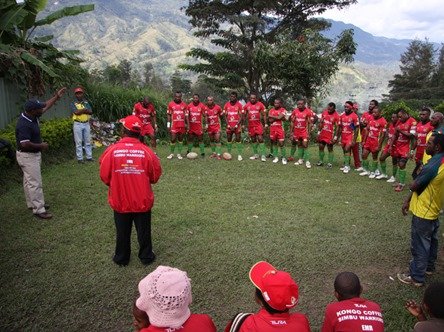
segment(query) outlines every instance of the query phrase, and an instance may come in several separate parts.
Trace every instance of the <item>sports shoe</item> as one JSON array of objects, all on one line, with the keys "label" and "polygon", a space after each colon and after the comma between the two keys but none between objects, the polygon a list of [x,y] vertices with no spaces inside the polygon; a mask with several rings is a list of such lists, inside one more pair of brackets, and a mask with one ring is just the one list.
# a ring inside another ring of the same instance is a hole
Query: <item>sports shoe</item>
[{"label": "sports shoe", "polygon": [[277,157],[275,157],[272,162],[275,163],[277,163],[279,160],[279,158]]},{"label": "sports shoe", "polygon": [[364,170],[364,171],[358,174],[361,176],[368,176],[370,173],[368,171]]},{"label": "sports shoe", "polygon": [[338,169],[341,171],[343,171],[344,170],[346,166],[344,165]]},{"label": "sports shoe", "polygon": [[282,163],[283,165],[287,165],[287,159],[286,158],[282,158]]},{"label": "sports shoe", "polygon": [[217,154],[216,157],[217,160],[221,160],[222,158],[220,154]]},{"label": "sports shoe", "polygon": [[174,158],[174,154],[171,153],[171,154],[167,156],[167,159],[173,159]]},{"label": "sports shoe", "polygon": [[259,155],[257,154],[255,154],[248,159],[253,160],[259,159]]},{"label": "sports shoe", "polygon": [[370,179],[374,179],[376,176],[375,172],[371,172],[369,176]]},{"label": "sports shoe", "polygon": [[47,220],[52,218],[54,216],[51,213],[47,212],[42,212],[44,213],[35,214],[33,215],[41,219]]},{"label": "sports shoe", "polygon": [[377,176],[376,175],[376,179],[380,180],[381,179],[386,179],[389,177],[385,174],[381,174]]},{"label": "sports shoe", "polygon": [[181,154],[177,154],[177,159],[182,160],[183,158]]},{"label": "sports shoe", "polygon": [[264,162],[266,162],[266,156],[264,155],[261,156],[261,161]]},{"label": "sports shoe", "polygon": [[405,284],[414,285],[412,286],[418,287],[422,287],[424,283],[418,282],[412,278],[409,274],[405,273],[398,273],[397,276],[398,280]]},{"label": "sports shoe", "polygon": [[303,159],[299,159],[299,160],[295,162],[295,165],[302,165],[303,163]]},{"label": "sports shoe", "polygon": [[403,190],[405,186],[405,184],[402,184],[400,183],[396,186],[395,191],[398,192],[404,191]]},{"label": "sports shoe", "polygon": [[379,169],[376,169],[375,174],[377,176],[381,175],[381,173]]},{"label": "sports shoe", "polygon": [[295,160],[294,157],[291,156],[286,159],[290,162],[291,162]]},{"label": "sports shoe", "polygon": [[306,161],[305,164],[306,168],[309,169],[312,167],[310,161]]},{"label": "sports shoe", "polygon": [[355,171],[360,172],[366,171],[365,170],[362,166],[360,167],[355,169]]},{"label": "sports shoe", "polygon": [[393,176],[392,176],[385,182],[392,183],[396,182],[396,178]]},{"label": "sports shoe", "polygon": [[327,166],[328,169],[331,169],[332,168],[332,164],[330,163],[328,163]]},{"label": "sports shoe", "polygon": [[238,159],[237,157],[238,161],[242,161],[243,159],[241,155],[238,155]]},{"label": "sports shoe", "polygon": [[216,158],[217,154],[214,152],[209,156],[210,160],[212,158]]},{"label": "sports shoe", "polygon": [[273,158],[274,157],[273,154],[269,153],[267,156],[267,158]]},{"label": "sports shoe", "polygon": [[350,166],[344,166],[343,173],[345,174],[349,173],[350,170]]},{"label": "sports shoe", "polygon": [[321,161],[319,161],[315,164],[318,166],[323,166],[324,163]]}]

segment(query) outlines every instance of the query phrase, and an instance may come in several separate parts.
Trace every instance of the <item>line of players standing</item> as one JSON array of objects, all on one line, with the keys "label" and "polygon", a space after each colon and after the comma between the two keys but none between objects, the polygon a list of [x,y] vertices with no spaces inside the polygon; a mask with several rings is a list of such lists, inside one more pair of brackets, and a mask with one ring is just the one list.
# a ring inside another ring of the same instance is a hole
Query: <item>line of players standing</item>
[{"label": "line of players standing", "polygon": [[[295,161],[295,165],[304,165],[311,168],[308,146],[311,131],[317,126],[318,133],[317,138],[319,145],[319,157],[318,166],[324,166],[325,146],[328,151],[327,168],[332,168],[333,160],[333,146],[340,142],[344,155],[343,166],[339,169],[345,174],[349,173],[352,151],[362,144],[362,166],[356,169],[361,176],[367,176],[371,179],[386,179],[390,183],[395,183],[395,191],[402,191],[405,185],[407,160],[414,157],[418,165],[425,151],[427,133],[433,130],[433,125],[430,120],[430,109],[424,108],[420,113],[419,124],[404,109],[392,115],[390,124],[383,118],[376,99],[371,101],[367,111],[363,113],[360,120],[356,113],[357,105],[350,101],[345,102],[343,114],[338,114],[335,103],[329,103],[326,109],[318,116],[307,106],[305,100],[298,100],[296,108],[290,113],[282,105],[282,99],[275,99],[273,107],[267,112],[264,104],[259,101],[256,94],[250,94],[248,102],[244,105],[240,103],[236,92],[230,93],[230,99],[222,108],[214,102],[214,98],[209,96],[205,105],[200,100],[199,95],[195,94],[190,105],[182,101],[182,93],[176,92],[173,100],[168,104],[167,115],[167,127],[171,133],[170,153],[166,159],[173,159],[177,150],[176,158],[182,159],[185,135],[187,135],[187,153],[193,149],[194,143],[198,143],[201,156],[205,157],[205,146],[203,140],[204,132],[207,132],[211,143],[211,158],[222,159],[221,130],[221,119],[225,119],[227,139],[227,151],[231,154],[234,142],[236,147],[239,161],[243,160],[243,145],[241,139],[242,132],[248,131],[253,150],[252,160],[266,161],[266,149],[264,141],[264,133],[268,130],[271,146],[270,153],[273,157],[273,163]],[[156,113],[152,104],[145,98],[134,106],[133,114],[139,116],[144,125],[142,135],[150,137],[151,145],[155,150]],[[288,158],[285,143],[284,121],[290,121],[291,149]],[[388,178],[386,160],[391,155],[393,163],[393,175]],[[372,163],[367,160],[371,153]],[[400,179],[396,184],[396,174]]]}]

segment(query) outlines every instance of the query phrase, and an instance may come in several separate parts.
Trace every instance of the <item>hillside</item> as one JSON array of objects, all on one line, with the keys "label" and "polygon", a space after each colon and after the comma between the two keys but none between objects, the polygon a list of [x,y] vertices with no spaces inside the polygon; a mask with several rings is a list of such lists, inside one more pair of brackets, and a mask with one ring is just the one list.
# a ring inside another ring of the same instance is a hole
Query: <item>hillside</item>
[{"label": "hillside", "polygon": [[[55,35],[54,43],[61,48],[81,50],[85,62],[84,67],[92,69],[102,69],[108,64],[115,64],[124,59],[129,59],[137,70],[148,62],[152,63],[157,73],[167,81],[177,65],[187,60],[185,54],[190,48],[199,46],[212,47],[208,41],[203,41],[193,36],[187,18],[181,8],[189,2],[185,0],[144,0],[124,1],[112,0],[78,1],[60,0],[48,6],[48,11],[53,11],[62,7],[77,4],[95,3],[95,11],[70,18],[62,19],[46,30],[40,30],[39,34],[51,33]],[[361,102],[375,98],[380,98],[382,94],[387,93],[387,83],[398,70],[397,61],[410,41],[376,37],[352,25],[331,21],[332,27],[324,33],[327,37],[337,36],[343,29],[354,28],[358,49],[355,58],[356,62],[351,66],[343,66],[329,88],[331,98],[340,99],[355,99]]]}]

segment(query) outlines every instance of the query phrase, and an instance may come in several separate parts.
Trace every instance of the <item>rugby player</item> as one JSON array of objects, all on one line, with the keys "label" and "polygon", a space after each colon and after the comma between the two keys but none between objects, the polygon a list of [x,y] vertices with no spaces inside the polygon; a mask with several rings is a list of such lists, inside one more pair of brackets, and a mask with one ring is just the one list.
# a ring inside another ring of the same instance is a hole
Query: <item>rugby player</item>
[{"label": "rugby player", "polygon": [[181,154],[183,149],[183,139],[186,132],[186,125],[187,109],[188,107],[186,103],[182,101],[182,93],[178,90],[174,95],[174,100],[168,104],[167,115],[167,127],[170,131],[171,136],[170,151],[170,155],[167,156],[167,159],[173,159],[175,150],[177,144],[178,142],[177,151],[177,159],[183,159]]}]

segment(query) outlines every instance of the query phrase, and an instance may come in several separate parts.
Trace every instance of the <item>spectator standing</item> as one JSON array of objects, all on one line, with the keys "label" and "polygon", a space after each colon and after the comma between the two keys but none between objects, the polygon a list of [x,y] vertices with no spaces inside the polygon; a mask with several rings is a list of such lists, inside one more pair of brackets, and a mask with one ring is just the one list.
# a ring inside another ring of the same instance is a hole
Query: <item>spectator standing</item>
[{"label": "spectator standing", "polygon": [[73,123],[73,130],[74,138],[76,149],[76,156],[78,163],[84,163],[83,153],[83,149],[85,149],[86,161],[90,162],[93,161],[92,154],[92,150],[90,129],[90,125],[89,121],[92,113],[92,109],[88,101],[84,97],[84,91],[82,87],[78,87],[74,89],[75,96],[75,100],[70,105],[72,115]]},{"label": "spectator standing", "polygon": [[116,246],[113,260],[117,265],[125,266],[129,263],[131,250],[131,233],[133,221],[136,228],[139,245],[139,251],[138,256],[143,264],[147,265],[155,261],[155,255],[152,250],[151,229],[151,211],[154,201],[154,195],[151,185],[156,183],[161,176],[162,170],[159,159],[152,150],[140,141],[140,137],[143,124],[137,116],[131,115],[119,121],[123,124],[123,138],[113,145],[107,148],[100,158],[100,178],[109,187],[108,200],[111,207],[114,211],[114,218],[116,230]]}]

